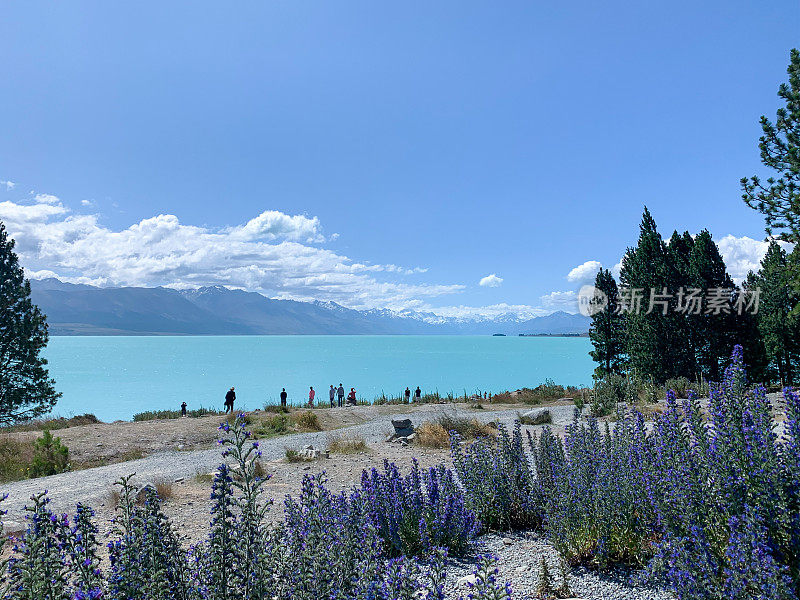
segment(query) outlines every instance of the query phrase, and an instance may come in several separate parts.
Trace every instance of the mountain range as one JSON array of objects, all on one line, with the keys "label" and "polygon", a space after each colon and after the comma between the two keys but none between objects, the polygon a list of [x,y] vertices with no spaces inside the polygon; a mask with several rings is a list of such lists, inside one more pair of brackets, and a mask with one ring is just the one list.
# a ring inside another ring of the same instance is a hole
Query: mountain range
[{"label": "mountain range", "polygon": [[431,334],[580,335],[588,331],[590,321],[588,317],[561,311],[540,317],[521,319],[511,313],[493,318],[453,318],[417,311],[353,310],[331,302],[306,302],[270,299],[260,294],[217,286],[186,290],[129,287],[107,288],[67,283],[52,278],[31,281],[32,299],[46,313],[51,335],[246,335],[293,334]]}]

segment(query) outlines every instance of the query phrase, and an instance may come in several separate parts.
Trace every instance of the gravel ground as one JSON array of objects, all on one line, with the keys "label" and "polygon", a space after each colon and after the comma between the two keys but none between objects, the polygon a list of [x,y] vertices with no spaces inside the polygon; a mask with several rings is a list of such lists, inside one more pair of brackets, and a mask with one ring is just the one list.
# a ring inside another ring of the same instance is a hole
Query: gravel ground
[{"label": "gravel ground", "polygon": [[[534,598],[538,583],[541,560],[544,558],[557,586],[561,584],[558,552],[544,539],[531,531],[518,533],[490,534],[481,537],[480,553],[491,553],[498,557],[499,580],[511,582],[514,599]],[[602,574],[582,568],[572,568],[568,574],[568,583],[572,597],[587,600],[674,600],[675,596],[669,591],[648,586],[632,585],[630,580],[637,572],[627,569],[619,568],[609,573]],[[472,561],[453,561],[448,565],[446,591],[449,598],[457,598],[462,594],[466,595],[467,585],[461,578],[469,575],[475,570]]]},{"label": "gravel ground", "polygon": [[[144,482],[160,479],[172,480],[193,478],[197,474],[213,471],[221,461],[219,448],[215,447],[209,449],[186,451],[168,450],[137,460],[0,485],[0,494],[9,494],[2,506],[8,512],[5,521],[20,521],[24,515],[23,508],[33,494],[48,490],[52,508],[56,511],[72,511],[78,501],[96,507],[106,499],[115,481],[124,476],[136,473],[135,481]],[[361,435],[370,446],[383,444],[386,438],[392,431],[389,415],[371,419],[361,424],[344,427],[331,431],[285,435],[261,441],[263,461],[277,461],[284,457],[286,448],[300,448],[309,444],[323,449],[331,435]],[[399,418],[410,418],[415,425],[431,419],[443,411],[461,416],[475,417],[484,422],[495,420],[511,424],[519,409],[496,411],[478,411],[457,407],[437,405],[421,405],[412,412],[395,416]],[[571,421],[573,406],[549,406],[555,426]],[[296,471],[302,469],[302,465],[286,465],[287,469]],[[425,450],[413,448],[418,453]]]},{"label": "gravel ground", "polygon": [[[410,418],[416,426],[444,411],[461,416],[475,417],[484,422],[497,420],[510,425],[522,409],[476,411],[462,407],[422,405],[405,414],[388,415],[365,411],[366,422],[329,431],[287,435],[261,441],[263,467],[272,475],[265,492],[277,502],[270,512],[270,519],[281,519],[281,498],[286,494],[297,493],[304,474],[325,471],[332,489],[348,488],[358,481],[361,471],[389,459],[405,470],[415,456],[423,467],[449,461],[449,450],[435,450],[385,443],[392,430],[390,418]],[[177,481],[173,486],[173,496],[164,505],[164,509],[186,545],[198,542],[207,535],[210,505],[208,484],[195,481],[195,474],[213,471],[220,462],[220,449],[216,447],[209,449],[182,451],[168,450],[142,459],[42,478],[11,483],[0,487],[0,493],[10,494],[3,506],[10,511],[3,521],[18,526],[24,522],[24,506],[32,494],[48,489],[54,511],[72,512],[77,501],[96,507],[96,519],[102,536],[110,535],[114,512],[108,500],[115,480],[135,472],[138,483],[160,479]],[[540,560],[544,557],[555,577],[559,576],[558,554],[546,540],[530,532],[482,536],[480,552],[497,554],[501,581],[510,581],[517,599],[533,598],[538,581]],[[569,576],[569,584],[573,597],[588,600],[669,600],[674,598],[668,591],[629,585],[631,573],[623,570],[601,575],[584,569],[573,569]],[[287,463],[284,458],[286,448],[300,448],[308,444],[324,449],[331,437],[361,435],[370,447],[369,452],[352,455],[336,455],[310,463]],[[472,561],[451,560],[448,570],[447,586],[448,598],[466,597],[469,588],[458,580],[472,573],[474,566]],[[558,432],[573,419],[572,405],[547,406],[553,418],[552,428]],[[526,427],[533,432],[542,427]]]}]

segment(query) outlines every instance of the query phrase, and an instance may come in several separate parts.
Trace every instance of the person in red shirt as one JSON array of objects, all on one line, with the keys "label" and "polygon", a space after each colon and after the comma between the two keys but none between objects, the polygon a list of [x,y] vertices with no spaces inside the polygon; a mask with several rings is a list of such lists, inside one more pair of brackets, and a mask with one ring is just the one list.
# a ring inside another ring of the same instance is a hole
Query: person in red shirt
[{"label": "person in red shirt", "polygon": [[315,392],[313,386],[310,389],[308,399],[309,397],[308,405],[309,403],[309,407],[313,407],[313,403],[315,398]]}]

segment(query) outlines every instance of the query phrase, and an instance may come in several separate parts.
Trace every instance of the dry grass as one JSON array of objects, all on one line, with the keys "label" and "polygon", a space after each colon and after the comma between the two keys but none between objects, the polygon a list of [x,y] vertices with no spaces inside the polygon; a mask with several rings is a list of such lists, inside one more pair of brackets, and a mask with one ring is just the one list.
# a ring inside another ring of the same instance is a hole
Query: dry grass
[{"label": "dry grass", "polygon": [[285,457],[287,462],[291,463],[306,462],[310,462],[312,459],[307,458],[297,450],[289,448],[285,448]]},{"label": "dry grass", "polygon": [[27,479],[29,475],[29,470],[34,454],[34,447],[32,441],[20,441],[9,439],[0,439],[0,483]]},{"label": "dry grass", "polygon": [[319,422],[317,415],[313,411],[308,410],[297,413],[293,413],[289,418],[299,431],[321,431],[322,427]]},{"label": "dry grass", "polygon": [[118,486],[114,485],[111,489],[107,494],[105,504],[109,507],[116,510],[119,505],[121,498],[120,492]]},{"label": "dry grass", "polygon": [[341,436],[337,436],[328,440],[327,450],[332,453],[347,454],[352,454],[369,451],[369,447],[363,437],[357,435],[348,437]]},{"label": "dry grass", "polygon": [[159,478],[154,481],[154,485],[159,498],[163,501],[166,501],[170,499],[174,496],[173,483],[172,481],[164,478]]},{"label": "dry grass", "polygon": [[481,437],[494,437],[498,431],[490,425],[482,423],[477,418],[461,417],[446,413],[442,413],[435,421],[428,421],[421,424],[416,430],[415,442],[422,446],[430,448],[447,448],[450,444],[450,437],[453,433],[466,440],[472,440]]},{"label": "dry grass", "polygon": [[37,431],[42,431],[46,429],[51,431],[78,426],[97,424],[102,422],[93,414],[87,413],[87,414],[75,416],[69,418],[61,417],[52,417],[40,419],[35,419],[11,426],[0,428],[0,432],[14,432]]},{"label": "dry grass", "polygon": [[441,424],[432,422],[425,422],[415,429],[416,436],[415,441],[421,446],[429,448],[445,448],[449,447],[450,441],[450,437],[447,431]]}]

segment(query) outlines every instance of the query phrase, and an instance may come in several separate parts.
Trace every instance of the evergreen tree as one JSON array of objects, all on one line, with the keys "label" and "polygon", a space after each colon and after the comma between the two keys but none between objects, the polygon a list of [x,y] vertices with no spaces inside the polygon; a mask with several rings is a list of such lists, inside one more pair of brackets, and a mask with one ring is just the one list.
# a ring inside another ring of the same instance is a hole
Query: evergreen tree
[{"label": "evergreen tree", "polygon": [[[790,81],[779,86],[778,95],[785,105],[778,109],[774,124],[765,115],[760,118],[763,135],[758,139],[762,163],[777,173],[777,177],[769,177],[764,183],[757,176],[742,179],[743,199],[751,207],[764,214],[767,234],[800,245],[800,51],[792,49],[790,53],[790,63],[787,69]],[[795,290],[800,290],[800,261],[789,261],[790,280]],[[795,314],[800,312],[800,303],[794,305]]]},{"label": "evergreen tree", "polygon": [[743,198],[747,204],[765,215],[767,226],[767,233],[795,243],[800,243],[800,51],[792,49],[790,53],[790,63],[788,68],[789,82],[780,84],[778,96],[786,105],[778,110],[775,124],[763,115],[760,121],[763,133],[759,140],[762,164],[777,172],[778,178],[770,177],[764,184],[758,177],[742,178]]},{"label": "evergreen tree", "polygon": [[[678,374],[671,353],[668,317],[664,313],[662,306],[654,305],[653,310],[649,310],[651,291],[660,294],[671,280],[667,246],[659,234],[654,219],[645,206],[640,229],[640,234],[637,246],[627,250],[622,262],[620,277],[624,293],[628,296],[620,298],[623,305],[629,305],[625,315],[626,329],[626,350],[630,367],[639,373],[653,376],[660,382]],[[636,295],[641,295],[641,305],[637,306]]]},{"label": "evergreen tree", "polygon": [[604,293],[608,301],[606,307],[592,315],[592,321],[589,332],[589,336],[594,348],[589,354],[598,365],[595,371],[595,376],[599,379],[611,373],[621,373],[624,367],[625,360],[624,339],[625,333],[624,316],[619,313],[618,290],[616,282],[609,270],[601,269],[596,276],[595,287]]},{"label": "evergreen tree", "polygon": [[691,326],[690,320],[685,311],[681,311],[681,290],[685,291],[690,285],[690,259],[695,240],[688,231],[681,234],[674,230],[668,245],[668,280],[667,284],[668,290],[671,295],[670,308],[666,318],[668,340],[672,349],[671,358],[674,363],[675,371],[693,379],[698,372],[695,350],[692,343]]},{"label": "evergreen tree", "polygon": [[14,251],[14,240],[9,238],[4,225],[0,221],[0,425],[39,416],[50,411],[60,396],[54,389],[54,383],[45,367],[47,362],[40,354],[49,340],[45,317],[30,299],[30,284],[24,277],[23,270]]},{"label": "evergreen tree", "polygon": [[717,246],[706,229],[696,236],[689,258],[688,283],[690,287],[701,290],[702,301],[700,314],[688,314],[688,320],[692,347],[694,351],[698,371],[705,377],[713,381],[719,381],[722,369],[735,344],[735,291],[733,282],[726,270],[726,266]]},{"label": "evergreen tree", "polygon": [[772,378],[777,380],[783,385],[793,385],[799,380],[798,365],[800,358],[800,318],[791,311],[800,301],[800,294],[791,286],[789,268],[790,263],[787,253],[773,240],[761,264],[758,274],[749,276],[748,285],[753,288],[760,288],[759,308],[756,320],[763,339]]}]

